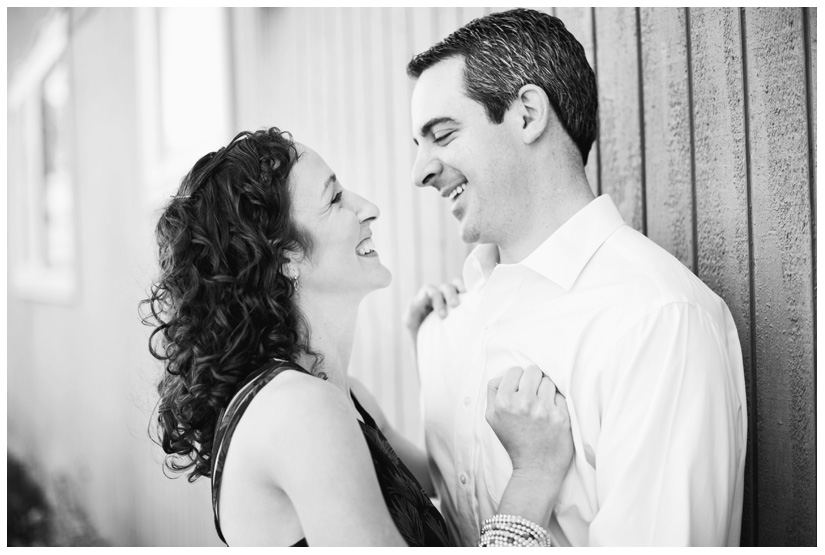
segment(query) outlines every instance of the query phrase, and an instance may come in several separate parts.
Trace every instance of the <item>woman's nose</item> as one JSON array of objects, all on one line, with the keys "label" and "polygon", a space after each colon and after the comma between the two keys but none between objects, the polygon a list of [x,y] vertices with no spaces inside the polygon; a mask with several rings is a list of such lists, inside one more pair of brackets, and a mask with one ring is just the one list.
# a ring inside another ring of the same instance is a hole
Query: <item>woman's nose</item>
[{"label": "woman's nose", "polygon": [[352,193],[355,210],[360,222],[376,219],[380,216],[380,210],[375,204],[355,193]]}]

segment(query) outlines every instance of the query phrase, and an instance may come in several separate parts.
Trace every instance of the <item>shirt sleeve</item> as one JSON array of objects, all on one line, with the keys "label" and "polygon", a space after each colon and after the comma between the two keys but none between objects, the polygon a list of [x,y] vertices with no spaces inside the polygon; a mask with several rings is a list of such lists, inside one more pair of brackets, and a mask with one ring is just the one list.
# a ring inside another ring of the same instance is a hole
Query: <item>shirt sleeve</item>
[{"label": "shirt sleeve", "polygon": [[[655,309],[616,340],[611,366],[603,370],[604,383],[600,438],[596,450],[596,471],[598,510],[589,530],[589,545],[728,545],[732,518],[741,513],[741,493],[736,492],[744,448],[743,406],[738,394],[734,371],[741,371],[741,351],[731,350],[728,336],[705,309],[688,303],[671,303]],[[731,361],[732,353],[739,357],[739,364]]]}]

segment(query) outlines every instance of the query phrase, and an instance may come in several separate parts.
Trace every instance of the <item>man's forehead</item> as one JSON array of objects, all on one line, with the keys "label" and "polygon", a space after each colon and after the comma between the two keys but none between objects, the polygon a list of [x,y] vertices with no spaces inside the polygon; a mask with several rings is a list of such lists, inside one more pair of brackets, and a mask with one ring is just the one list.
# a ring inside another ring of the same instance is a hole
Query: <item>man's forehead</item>
[{"label": "man's forehead", "polygon": [[416,134],[420,130],[421,124],[435,117],[455,116],[454,112],[463,103],[471,100],[465,95],[463,81],[464,60],[459,58],[451,58],[440,62],[424,71],[416,81],[412,96],[411,106],[413,129]]}]

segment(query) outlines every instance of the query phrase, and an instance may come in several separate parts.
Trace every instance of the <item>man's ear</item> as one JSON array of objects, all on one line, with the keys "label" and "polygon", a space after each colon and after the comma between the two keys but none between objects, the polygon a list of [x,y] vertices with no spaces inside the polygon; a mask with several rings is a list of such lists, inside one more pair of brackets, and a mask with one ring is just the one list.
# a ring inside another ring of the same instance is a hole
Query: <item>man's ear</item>
[{"label": "man's ear", "polygon": [[555,113],[544,90],[534,84],[527,84],[520,89],[516,100],[517,109],[522,125],[522,136],[525,144],[531,144],[544,134],[555,117]]}]

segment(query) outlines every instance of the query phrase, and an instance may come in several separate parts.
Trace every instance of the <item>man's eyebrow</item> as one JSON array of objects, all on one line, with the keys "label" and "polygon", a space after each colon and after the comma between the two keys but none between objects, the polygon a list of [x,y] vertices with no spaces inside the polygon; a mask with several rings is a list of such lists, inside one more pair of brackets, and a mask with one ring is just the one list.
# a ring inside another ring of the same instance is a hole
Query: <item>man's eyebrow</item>
[{"label": "man's eyebrow", "polygon": [[439,124],[443,123],[447,123],[456,124],[457,122],[453,118],[447,117],[439,117],[435,118],[432,118],[421,127],[420,134],[423,137],[429,135],[433,127]]}]

